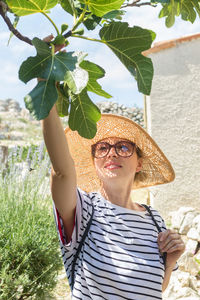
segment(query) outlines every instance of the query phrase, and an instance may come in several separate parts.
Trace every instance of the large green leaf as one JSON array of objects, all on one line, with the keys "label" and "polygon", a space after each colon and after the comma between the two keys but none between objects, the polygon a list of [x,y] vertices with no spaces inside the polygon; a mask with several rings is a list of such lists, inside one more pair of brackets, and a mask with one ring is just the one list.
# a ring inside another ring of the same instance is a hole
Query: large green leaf
[{"label": "large green leaf", "polygon": [[194,23],[194,22],[196,18],[196,13],[193,5],[194,1],[195,3],[196,1],[198,6],[198,1],[193,0],[193,2],[190,0],[183,0],[181,4],[180,11],[182,19],[186,21],[191,21],[189,22]]},{"label": "large green leaf", "polygon": [[66,86],[64,90],[64,84],[57,86],[58,96],[58,98],[56,102],[57,111],[59,116],[61,117],[68,116],[69,104],[69,100],[68,87]]},{"label": "large green leaf", "polygon": [[84,1],[86,0],[80,0],[81,3],[83,3],[87,4],[90,11],[97,16],[101,17],[107,13],[113,10],[121,9],[120,8],[122,4],[123,4],[124,0],[90,0]]},{"label": "large green leaf", "polygon": [[169,27],[173,26],[175,21],[175,17],[181,15],[181,18],[186,21],[190,21],[192,24],[195,20],[197,15],[198,14],[200,18],[200,1],[198,0],[172,0],[166,3],[163,3],[163,7],[160,12],[159,17],[166,17],[166,18],[165,22],[167,27]]},{"label": "large green leaf", "polygon": [[45,12],[57,5],[58,1],[59,0],[8,0],[6,1],[9,7],[12,11],[14,13],[19,16],[23,16],[36,13],[40,13]]},{"label": "large green leaf", "polygon": [[[46,43],[35,37],[32,42],[36,49],[37,53],[36,57],[30,57],[24,62],[22,64],[19,71],[19,78],[25,83],[34,78],[40,77],[45,79],[50,78],[56,81],[64,81],[67,83],[74,93],[79,92],[87,85],[88,75],[86,71],[78,67],[78,63],[82,61],[86,54],[81,54],[73,52],[60,52],[56,54],[50,49]],[[81,80],[80,76],[84,74],[85,78]]]},{"label": "large green leaf", "polygon": [[40,81],[37,85],[24,99],[26,107],[30,112],[37,120],[41,120],[47,117],[51,109],[56,101],[58,97],[58,95],[57,90],[55,85],[55,81],[49,80],[45,81]]},{"label": "large green leaf", "polygon": [[93,14],[91,14],[83,23],[88,30],[94,30],[96,27],[100,22],[102,18],[97,16]]},{"label": "large green leaf", "polygon": [[200,18],[200,1],[198,0],[190,0],[190,2],[193,6],[197,12]]},{"label": "large green leaf", "polygon": [[76,11],[74,3],[75,2],[77,1],[69,0],[61,0],[60,3],[63,9],[69,13],[69,14],[73,15],[75,14],[76,16]]},{"label": "large green leaf", "polygon": [[149,30],[138,27],[128,27],[128,23],[120,22],[114,22],[109,25],[105,25],[100,31],[100,36],[102,40],[117,56],[130,72],[136,78],[138,85],[139,91],[147,95],[150,94],[153,75],[153,67],[151,59],[146,57],[141,54],[141,52],[150,48],[153,40],[155,39],[155,33]]},{"label": "large green leaf", "polygon": [[108,20],[112,20],[116,19],[118,20],[122,20],[122,17],[125,13],[125,11],[121,10],[114,10],[109,12],[103,16],[103,19]]},{"label": "large green leaf", "polygon": [[[37,38],[33,39],[33,44],[36,48],[38,54],[34,57],[30,57],[24,62],[22,64],[19,71],[19,76],[22,81],[26,83],[33,78],[38,77],[46,79],[44,82],[40,82],[26,98],[27,107],[34,116],[39,120],[45,118],[48,114],[52,106],[56,101],[58,97],[57,91],[55,85],[55,81],[64,81],[68,82],[68,79],[71,83],[71,77],[75,77],[75,74],[73,72],[76,68],[78,57],[72,53],[59,52],[58,55],[54,53],[53,49],[50,49],[46,43]],[[67,79],[65,78],[66,74],[69,75]]]},{"label": "large green leaf", "polygon": [[153,4],[162,3],[170,3],[170,0],[151,0],[152,5]]},{"label": "large green leaf", "polygon": [[73,53],[73,55],[77,57],[78,61],[77,60],[76,68],[71,72],[66,72],[64,79],[64,82],[67,83],[68,86],[72,93],[77,94],[81,93],[81,92],[87,85],[89,77],[87,71],[79,67],[79,65],[87,54],[83,52],[77,52],[79,51]]},{"label": "large green leaf", "polygon": [[70,93],[71,101],[71,106],[69,118],[69,127],[73,130],[77,130],[79,134],[83,137],[90,139],[94,137],[97,131],[96,122],[100,119],[101,115],[99,108],[91,101],[87,93],[86,89],[84,89],[80,94],[76,95],[72,93]]},{"label": "large green leaf", "polygon": [[81,62],[80,67],[84,69],[88,72],[89,76],[89,79],[87,85],[87,90],[95,93],[106,98],[111,98],[112,96],[103,90],[97,81],[97,80],[103,77],[104,77],[105,73],[104,69],[99,66],[96,64],[89,61],[83,60],[85,61]]}]

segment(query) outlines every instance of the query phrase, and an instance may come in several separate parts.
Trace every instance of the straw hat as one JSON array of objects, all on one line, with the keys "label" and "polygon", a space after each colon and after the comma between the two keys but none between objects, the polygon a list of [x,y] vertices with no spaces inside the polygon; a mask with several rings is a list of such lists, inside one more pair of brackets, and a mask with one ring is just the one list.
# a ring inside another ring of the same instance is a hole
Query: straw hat
[{"label": "straw hat", "polygon": [[97,191],[100,189],[100,181],[96,173],[91,153],[91,146],[101,140],[106,138],[113,137],[123,138],[134,142],[142,151],[143,163],[142,170],[137,175],[137,180],[134,181],[132,188],[135,189],[151,186],[168,183],[174,180],[175,176],[174,171],[170,163],[167,159],[164,154],[155,142],[144,129],[130,119],[121,116],[110,114],[102,114],[101,118],[97,123],[97,133],[93,139],[87,139],[80,136],[77,131],[73,131],[68,127],[64,130],[68,141],[70,151],[75,163],[75,165],[77,176],[77,183],[80,188],[86,192]]}]

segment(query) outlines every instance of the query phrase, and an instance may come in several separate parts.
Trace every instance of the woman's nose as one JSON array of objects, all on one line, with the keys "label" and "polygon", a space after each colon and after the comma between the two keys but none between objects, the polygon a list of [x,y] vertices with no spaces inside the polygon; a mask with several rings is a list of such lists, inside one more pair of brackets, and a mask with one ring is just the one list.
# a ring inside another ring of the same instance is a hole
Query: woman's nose
[{"label": "woman's nose", "polygon": [[108,157],[113,156],[117,157],[117,155],[116,151],[114,147],[111,147],[107,155]]}]

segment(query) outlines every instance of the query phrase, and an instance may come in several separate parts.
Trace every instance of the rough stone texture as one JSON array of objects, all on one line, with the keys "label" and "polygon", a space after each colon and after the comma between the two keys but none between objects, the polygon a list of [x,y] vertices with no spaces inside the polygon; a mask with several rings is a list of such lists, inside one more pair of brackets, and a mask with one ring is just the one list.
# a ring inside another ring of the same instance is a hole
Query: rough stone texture
[{"label": "rough stone texture", "polygon": [[131,119],[135,122],[139,124],[140,126],[144,127],[143,109],[142,108],[132,107],[127,107],[114,102],[108,101],[102,101],[104,102],[100,102],[96,103],[102,113],[110,113],[125,116],[123,117],[127,117]]},{"label": "rough stone texture", "polygon": [[10,147],[18,145],[21,146],[33,144],[38,146],[41,142],[42,138],[40,122],[36,121],[32,117],[26,109],[21,109],[19,103],[11,98],[6,100],[0,100],[0,146],[2,145]]},{"label": "rough stone texture", "polygon": [[186,213],[194,211],[195,209],[191,207],[182,207],[179,209],[179,213],[177,215],[177,211],[172,212],[168,215],[171,217],[171,221],[172,223],[173,229],[178,229],[180,228],[186,214]]},{"label": "rough stone texture", "polygon": [[[177,299],[186,300],[200,300],[200,248],[199,237],[193,233],[196,232],[196,223],[200,216],[200,211],[196,211],[192,210],[188,207],[182,207],[176,212],[177,216],[181,215],[183,218],[182,222],[183,224],[185,219],[189,220],[190,224],[193,224],[190,229],[185,230],[185,235],[182,235],[183,240],[186,242],[186,250],[183,254],[178,261],[179,269],[172,274],[169,285],[165,292],[164,291],[163,300],[179,300]],[[175,228],[180,234],[181,224],[180,222],[178,227],[177,225],[179,223],[174,219],[174,214],[172,212],[170,222],[171,220],[171,228]],[[194,214],[198,215],[194,218]]]},{"label": "rough stone texture", "polygon": [[193,240],[198,240],[199,242],[200,238],[199,234],[196,228],[190,228],[190,229],[187,234],[187,238],[189,238]]},{"label": "rough stone texture", "polygon": [[187,233],[191,227],[192,226],[194,217],[198,214],[198,213],[194,211],[192,212],[188,212],[185,216],[182,223],[180,228],[179,231],[180,234],[187,234]]},{"label": "rough stone texture", "polygon": [[164,152],[174,168],[176,174],[176,178],[174,182],[166,185],[163,185],[154,189],[154,195],[152,199],[155,208],[157,208],[165,218],[172,209],[175,211],[182,206],[192,206],[197,209],[200,204],[200,193],[199,189],[200,183],[200,108],[199,102],[200,92],[200,62],[199,58],[200,38],[186,42],[178,43],[177,46],[163,50],[162,51],[148,55],[152,58],[154,66],[154,76],[151,95],[147,99],[147,110],[148,130],[152,136]]}]

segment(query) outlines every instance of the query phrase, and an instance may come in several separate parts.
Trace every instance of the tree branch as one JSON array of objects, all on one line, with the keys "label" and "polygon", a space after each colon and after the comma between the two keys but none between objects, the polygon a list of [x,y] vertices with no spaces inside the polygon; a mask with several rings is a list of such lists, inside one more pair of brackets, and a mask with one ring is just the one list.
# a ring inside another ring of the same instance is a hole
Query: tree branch
[{"label": "tree branch", "polygon": [[142,0],[136,0],[131,3],[123,4],[125,5],[121,6],[121,8],[130,7],[135,7],[133,6],[138,7],[148,5],[153,6],[151,7],[156,7],[156,5],[154,5],[150,2],[148,2],[138,3]]},{"label": "tree branch", "polygon": [[10,20],[7,16],[6,14],[8,10],[8,6],[2,1],[0,1],[0,14],[4,20],[8,27],[11,32],[19,39],[33,46],[32,43],[31,39],[27,38],[29,37],[24,36],[16,29],[14,27]]}]

